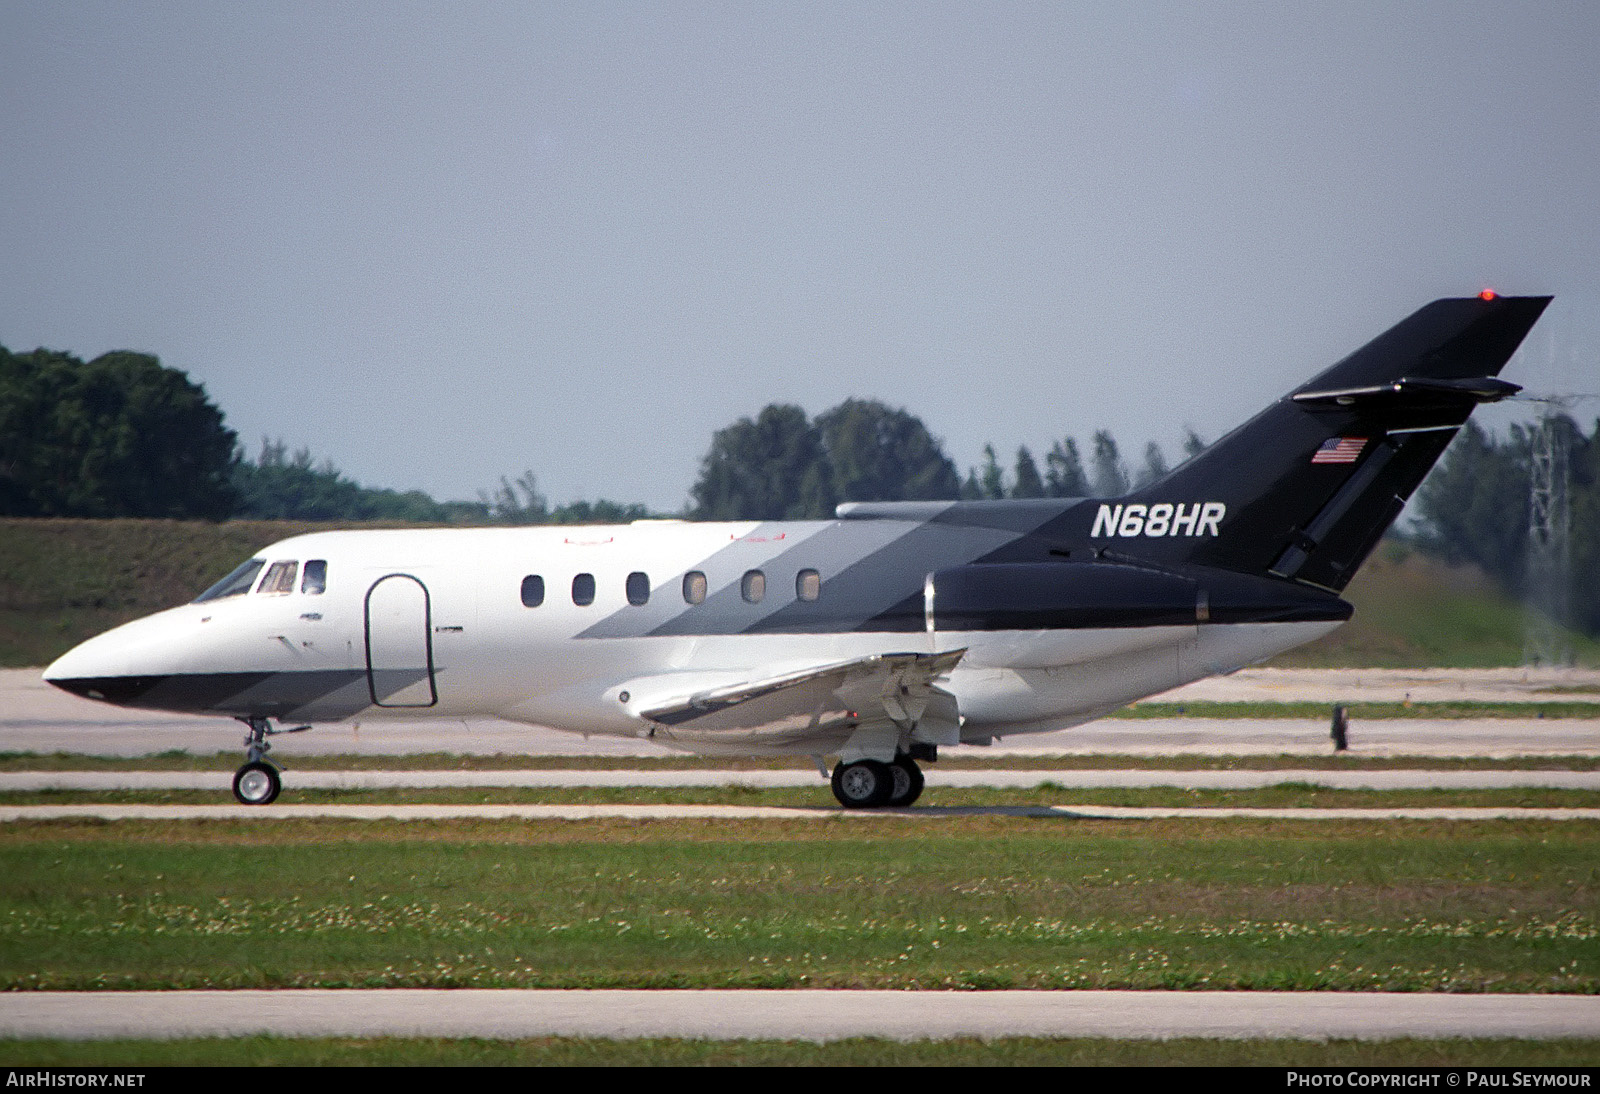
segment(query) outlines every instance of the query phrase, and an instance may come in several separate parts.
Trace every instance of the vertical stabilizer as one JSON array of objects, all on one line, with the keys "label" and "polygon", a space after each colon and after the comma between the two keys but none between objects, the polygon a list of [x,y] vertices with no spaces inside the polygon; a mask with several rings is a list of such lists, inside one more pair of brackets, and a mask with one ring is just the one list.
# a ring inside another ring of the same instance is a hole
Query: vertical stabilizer
[{"label": "vertical stabilizer", "polygon": [[1076,511],[1089,517],[1090,543],[1126,555],[1173,563],[1189,562],[1249,573],[1268,574],[1336,590],[1343,588],[1478,403],[1498,400],[1520,389],[1496,378],[1552,298],[1486,295],[1431,303],[1275,403],[1160,480],[1123,498],[1087,504]]}]

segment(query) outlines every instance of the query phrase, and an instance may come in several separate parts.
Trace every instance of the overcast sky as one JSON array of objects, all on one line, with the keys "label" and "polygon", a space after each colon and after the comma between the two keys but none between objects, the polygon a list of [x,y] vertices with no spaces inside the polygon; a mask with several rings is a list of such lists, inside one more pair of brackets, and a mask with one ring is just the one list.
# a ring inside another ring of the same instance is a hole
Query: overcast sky
[{"label": "overcast sky", "polygon": [[163,3],[0,0],[0,345],[96,355],[118,347],[148,351],[201,381],[253,455],[263,434],[305,447],[361,482],[463,499],[530,468],[554,502],[603,496],[677,510],[715,430],[778,400],[818,413],[851,396],[877,398],[921,416],[964,472],[990,440],[1003,454],[1110,427],[1131,458],[1152,438],[1174,455],[1186,424],[1209,439],[1429,300],[1488,288],[1558,297],[1506,378],[1544,392],[1600,389],[1600,3],[1155,4],[1055,3]]}]

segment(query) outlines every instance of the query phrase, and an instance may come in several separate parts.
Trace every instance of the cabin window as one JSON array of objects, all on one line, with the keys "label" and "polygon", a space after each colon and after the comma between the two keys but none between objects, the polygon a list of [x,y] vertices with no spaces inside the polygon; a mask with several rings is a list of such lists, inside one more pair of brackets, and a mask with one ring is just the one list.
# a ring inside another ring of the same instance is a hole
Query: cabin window
[{"label": "cabin window", "polygon": [[196,597],[196,603],[240,595],[248,592],[252,587],[256,577],[266,564],[265,559],[252,559],[239,566],[222,579]]},{"label": "cabin window", "polygon": [[820,573],[814,569],[803,569],[797,573],[796,582],[796,597],[802,601],[816,601],[820,594]]},{"label": "cabin window", "polygon": [[765,590],[765,577],[763,572],[759,570],[752,570],[745,573],[741,583],[741,594],[744,600],[749,603],[758,603],[764,598]]},{"label": "cabin window", "polygon": [[701,604],[706,598],[707,592],[707,579],[705,573],[698,571],[690,571],[685,574],[683,581],[683,597],[686,603],[693,605]]},{"label": "cabin window", "polygon": [[325,592],[326,586],[327,564],[326,560],[309,560],[305,563],[302,574],[301,593],[309,595],[319,595]]},{"label": "cabin window", "polygon": [[522,578],[521,589],[521,601],[525,607],[533,608],[539,606],[543,603],[545,595],[544,578],[540,575],[529,575]]},{"label": "cabin window", "polygon": [[595,577],[589,573],[580,573],[574,577],[572,584],[572,599],[574,604],[580,606],[587,606],[593,604],[595,597]]},{"label": "cabin window", "polygon": [[257,589],[257,594],[274,595],[293,593],[298,567],[298,561],[276,561],[271,564]]},{"label": "cabin window", "polygon": [[647,575],[642,572],[634,572],[629,574],[626,580],[626,593],[629,604],[636,606],[642,606],[648,602],[650,595],[650,583]]}]

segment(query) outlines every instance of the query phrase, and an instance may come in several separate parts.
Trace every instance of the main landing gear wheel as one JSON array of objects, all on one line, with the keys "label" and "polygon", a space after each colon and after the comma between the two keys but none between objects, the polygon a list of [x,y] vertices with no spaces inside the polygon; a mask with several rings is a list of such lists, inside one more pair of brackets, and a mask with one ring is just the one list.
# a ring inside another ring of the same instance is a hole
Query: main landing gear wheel
[{"label": "main landing gear wheel", "polygon": [[918,799],[924,788],[925,782],[924,776],[916,762],[908,756],[902,754],[897,757],[890,766],[893,788],[886,805],[893,808],[909,807]]},{"label": "main landing gear wheel", "polygon": [[875,808],[887,804],[895,788],[895,779],[890,765],[869,759],[846,763],[841,762],[835,767],[831,781],[832,790],[839,803],[846,808]]},{"label": "main landing gear wheel", "polygon": [[239,803],[249,805],[265,805],[275,801],[281,790],[281,780],[277,769],[263,761],[255,761],[243,765],[236,774],[233,781],[233,793]]}]

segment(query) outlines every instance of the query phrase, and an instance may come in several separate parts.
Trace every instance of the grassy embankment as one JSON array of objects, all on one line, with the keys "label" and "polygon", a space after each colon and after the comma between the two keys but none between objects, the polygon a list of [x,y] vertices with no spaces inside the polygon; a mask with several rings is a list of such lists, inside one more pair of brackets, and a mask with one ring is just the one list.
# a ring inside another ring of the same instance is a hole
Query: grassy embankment
[{"label": "grassy embankment", "polygon": [[[1474,668],[1522,665],[1527,617],[1524,609],[1476,567],[1452,567],[1394,543],[1386,543],[1369,559],[1342,595],[1356,607],[1353,619],[1327,637],[1279,656],[1269,663],[1277,667]],[[1569,636],[1579,665],[1600,665],[1600,642],[1576,634]]]},{"label": "grassy embankment", "polygon": [[80,641],[123,622],[188,601],[264,545],[289,536],[319,529],[318,525],[283,522],[234,522],[218,523],[141,520],[0,519],[0,667],[43,666]]},{"label": "grassy embankment", "polygon": [[[43,665],[81,640],[121,622],[187,601],[254,551],[285,536],[335,526],[285,522],[191,522],[119,520],[28,520],[0,519],[0,666]],[[1360,573],[1345,594],[1356,606],[1356,619],[1328,638],[1280,657],[1274,664],[1309,667],[1477,667],[1520,664],[1524,629],[1522,610],[1476,571],[1449,567],[1387,546]],[[1600,643],[1580,638],[1574,644],[1581,663],[1600,664]]]}]

